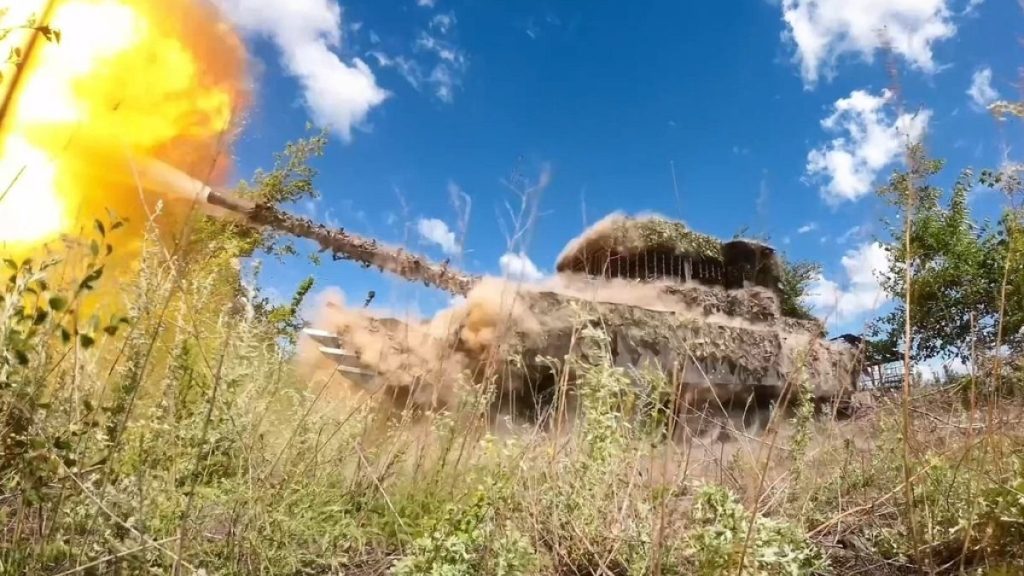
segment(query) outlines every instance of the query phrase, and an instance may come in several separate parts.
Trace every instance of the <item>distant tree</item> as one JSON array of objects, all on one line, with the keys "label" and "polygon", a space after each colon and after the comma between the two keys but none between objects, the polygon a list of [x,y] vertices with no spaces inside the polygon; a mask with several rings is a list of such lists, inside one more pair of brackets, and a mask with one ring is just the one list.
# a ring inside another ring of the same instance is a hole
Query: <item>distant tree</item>
[{"label": "distant tree", "polygon": [[[967,201],[968,193],[978,184],[1003,190],[1011,199],[1020,193],[1020,179],[1009,170],[983,172],[979,180],[970,169],[962,172],[948,195],[928,182],[943,169],[943,162],[927,158],[919,144],[909,150],[908,170],[895,173],[878,192],[898,210],[899,218],[884,223],[891,237],[884,245],[890,257],[890,271],[880,279],[882,287],[896,302],[894,309],[874,323],[868,332],[884,347],[892,348],[905,346],[905,320],[910,309],[911,355],[916,361],[936,357],[972,360],[973,351],[990,352],[999,343],[1020,349],[1024,319],[1024,252],[1020,235],[1022,212],[1011,203],[996,223],[975,220]],[[908,268],[910,279],[909,303],[907,299],[906,279]]]},{"label": "distant tree", "polygon": [[821,268],[819,264],[807,261],[799,261],[791,262],[780,256],[782,267],[782,275],[780,279],[781,299],[781,309],[784,316],[805,319],[814,319],[813,311],[804,302],[804,298],[807,294],[810,284],[821,274]]}]

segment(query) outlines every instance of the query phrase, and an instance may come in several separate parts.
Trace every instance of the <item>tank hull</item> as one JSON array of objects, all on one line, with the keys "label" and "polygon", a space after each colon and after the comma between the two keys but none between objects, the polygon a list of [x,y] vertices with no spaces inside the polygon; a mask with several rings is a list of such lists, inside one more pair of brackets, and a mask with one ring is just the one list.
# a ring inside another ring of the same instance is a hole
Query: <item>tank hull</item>
[{"label": "tank hull", "polygon": [[762,429],[772,408],[799,398],[823,404],[842,402],[855,391],[860,369],[860,351],[847,343],[828,341],[819,322],[782,317],[775,293],[759,287],[734,290],[696,284],[635,287],[646,295],[631,303],[630,291],[617,290],[614,298],[579,290],[524,288],[500,297],[497,303],[470,295],[463,306],[424,324],[382,321],[364,315],[347,315],[323,326],[314,346],[339,349],[332,358],[356,389],[390,398],[401,408],[440,409],[457,404],[467,387],[495,384],[494,411],[535,422],[551,416],[559,402],[574,404],[579,366],[611,365],[643,395],[660,397],[681,420],[706,419],[709,413],[725,416],[744,429]]}]

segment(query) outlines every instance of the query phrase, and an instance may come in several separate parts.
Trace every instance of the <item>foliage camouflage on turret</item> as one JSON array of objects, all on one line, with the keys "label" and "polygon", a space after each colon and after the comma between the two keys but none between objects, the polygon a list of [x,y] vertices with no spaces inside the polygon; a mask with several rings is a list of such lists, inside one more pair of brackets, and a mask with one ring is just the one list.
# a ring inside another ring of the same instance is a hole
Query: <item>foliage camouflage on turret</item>
[{"label": "foliage camouflage on turret", "polygon": [[615,251],[622,253],[665,252],[696,258],[722,259],[722,242],[717,238],[690,230],[684,223],[659,216],[632,217],[617,213],[608,216],[595,224],[568,245],[558,259],[557,270],[562,271],[576,268],[578,264],[587,260],[587,254]]},{"label": "foliage camouflage on turret", "polygon": [[692,256],[714,258],[721,258],[722,243],[716,238],[690,230],[683,223],[658,217],[646,219],[620,222],[615,231],[617,242],[639,252],[643,250],[670,251],[688,254]]}]

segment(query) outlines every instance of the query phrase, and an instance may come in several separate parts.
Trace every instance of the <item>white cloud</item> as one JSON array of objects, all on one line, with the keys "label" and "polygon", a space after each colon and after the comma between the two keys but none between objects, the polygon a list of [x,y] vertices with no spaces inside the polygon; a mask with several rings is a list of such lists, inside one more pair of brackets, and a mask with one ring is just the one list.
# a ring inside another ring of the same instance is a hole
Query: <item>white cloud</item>
[{"label": "white cloud", "polygon": [[797,231],[798,234],[804,234],[818,229],[818,224],[815,222],[811,222],[800,227]]},{"label": "white cloud", "polygon": [[919,373],[923,381],[931,383],[943,380],[947,374],[954,376],[959,375],[965,375],[970,373],[970,365],[966,364],[959,358],[944,360],[940,358],[934,358],[915,364],[916,372]]},{"label": "white cloud", "polygon": [[415,46],[418,50],[422,50],[435,53],[441,60],[454,64],[460,64],[464,63],[464,55],[455,46],[448,42],[440,39],[425,32],[422,32],[417,38]]},{"label": "white cloud", "polygon": [[862,90],[854,90],[849,97],[836,100],[832,114],[820,122],[823,128],[831,132],[846,133],[808,153],[806,172],[811,177],[827,176],[829,183],[820,189],[824,199],[831,204],[857,200],[870,192],[879,171],[898,160],[910,141],[919,141],[926,129],[932,113],[926,109],[915,114],[903,113],[893,121],[885,112],[884,107],[893,95],[885,89],[878,97]]},{"label": "white cloud", "polygon": [[421,30],[412,46],[412,54],[406,55],[391,56],[379,50],[372,51],[368,54],[377,60],[378,65],[396,70],[417,92],[429,88],[438,99],[446,103],[453,102],[456,89],[461,83],[461,78],[467,67],[467,56],[450,38],[449,33],[453,32],[457,21],[453,13],[438,15],[431,19],[429,26],[432,30],[437,30],[446,37],[442,38]]},{"label": "white cloud", "polygon": [[441,248],[443,252],[450,255],[455,254],[459,251],[459,246],[454,233],[449,228],[443,221],[433,218],[428,219],[422,218],[417,221],[417,231],[424,240],[437,245]]},{"label": "white cloud", "polygon": [[389,93],[378,86],[374,74],[362,60],[356,58],[349,64],[342,60],[336,52],[342,42],[341,7],[333,0],[293,0],[286,2],[275,0],[213,0],[237,26],[249,34],[266,37],[273,41],[280,52],[282,67],[301,84],[305,103],[312,118],[317,124],[330,129],[345,140],[350,140],[352,129],[363,123],[370,111],[388,98]]},{"label": "white cloud", "polygon": [[430,22],[430,28],[438,30],[441,34],[447,34],[453,27],[456,24],[457,20],[454,13],[450,12],[446,14],[438,14],[433,17]]},{"label": "white cloud", "polygon": [[986,0],[969,0],[968,4],[961,13],[961,15],[973,15],[977,10],[984,2]]},{"label": "white cloud", "polygon": [[544,275],[524,252],[514,253],[510,252],[503,255],[499,260],[499,264],[503,275],[516,280],[535,281],[542,279]]},{"label": "white cloud", "polygon": [[929,74],[937,68],[933,58],[933,45],[955,35],[957,29],[951,20],[950,0],[783,0],[781,4],[783,19],[787,27],[782,36],[794,44],[796,49],[794,60],[799,62],[805,86],[814,86],[822,73],[832,78],[838,58],[848,54],[858,55],[865,60],[871,61],[875,53],[887,45],[893,53],[902,57],[914,67]]},{"label": "white cloud", "polygon": [[978,70],[973,74],[971,86],[966,92],[970,97],[972,102],[977,109],[985,109],[999,99],[1000,95],[992,86],[992,70],[988,67]]},{"label": "white cloud", "polygon": [[436,0],[417,0],[417,5],[421,7],[432,8],[436,5]]},{"label": "white cloud", "polygon": [[842,324],[857,320],[864,314],[878,309],[889,300],[880,283],[880,278],[887,274],[889,269],[889,260],[887,252],[878,242],[862,245],[846,252],[840,261],[846,276],[845,287],[821,274],[812,283],[804,299],[820,317]]},{"label": "white cloud", "polygon": [[419,91],[425,79],[422,69],[418,63],[404,56],[398,56],[392,57],[380,51],[373,51],[368,54],[377,60],[378,65],[387,68],[394,68],[415,90]]},{"label": "white cloud", "polygon": [[455,87],[458,82],[457,79],[449,67],[442,64],[439,64],[433,68],[428,80],[434,87],[434,94],[440,100],[447,103],[451,103],[454,99],[454,93]]}]

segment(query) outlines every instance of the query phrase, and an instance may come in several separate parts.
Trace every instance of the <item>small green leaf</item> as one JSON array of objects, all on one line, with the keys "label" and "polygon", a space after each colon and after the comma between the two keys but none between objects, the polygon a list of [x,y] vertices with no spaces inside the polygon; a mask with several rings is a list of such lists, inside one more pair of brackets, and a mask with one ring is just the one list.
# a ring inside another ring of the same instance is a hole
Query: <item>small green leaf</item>
[{"label": "small green leaf", "polygon": [[95,338],[88,334],[83,333],[79,335],[79,343],[84,349],[88,349],[92,347],[95,343]]},{"label": "small green leaf", "polygon": [[79,284],[79,291],[91,290],[94,286],[94,283],[100,279],[103,276],[104,266],[99,266],[88,274]]},{"label": "small green leaf", "polygon": [[72,334],[67,328],[62,326],[60,330],[61,339],[64,344],[69,344],[72,339]]},{"label": "small green leaf", "polygon": [[102,222],[98,219],[94,221],[94,225],[102,237],[106,237],[106,229]]},{"label": "small green leaf", "polygon": [[48,302],[50,309],[56,312],[60,312],[64,310],[68,305],[67,299],[60,295],[54,295],[49,298]]}]

